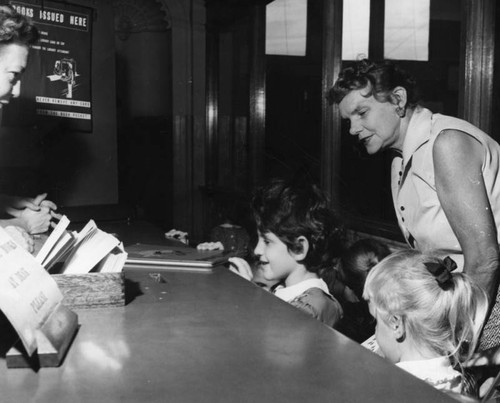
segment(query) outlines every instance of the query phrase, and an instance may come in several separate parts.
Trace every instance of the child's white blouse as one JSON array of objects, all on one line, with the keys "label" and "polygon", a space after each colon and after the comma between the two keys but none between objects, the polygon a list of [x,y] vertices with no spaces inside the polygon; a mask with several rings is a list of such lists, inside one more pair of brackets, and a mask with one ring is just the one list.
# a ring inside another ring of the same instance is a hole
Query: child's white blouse
[{"label": "child's white blouse", "polygon": [[308,279],[294,285],[286,287],[280,285],[274,290],[274,294],[279,298],[283,300],[288,302],[292,300],[302,294],[309,289],[314,288],[319,288],[328,295],[331,295],[329,291],[328,287],[324,280],[320,279],[316,279]]},{"label": "child's white blouse", "polygon": [[460,393],[462,386],[462,377],[461,373],[455,370],[451,365],[448,357],[439,357],[434,359],[399,362],[396,365],[417,377],[429,383],[438,389],[442,389]]}]

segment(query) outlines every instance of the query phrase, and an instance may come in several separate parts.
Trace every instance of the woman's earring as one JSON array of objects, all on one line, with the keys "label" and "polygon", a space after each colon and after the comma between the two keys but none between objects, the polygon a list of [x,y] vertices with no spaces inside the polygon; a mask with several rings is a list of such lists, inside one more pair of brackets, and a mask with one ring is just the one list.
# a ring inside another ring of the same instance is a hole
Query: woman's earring
[{"label": "woman's earring", "polygon": [[406,109],[400,106],[398,106],[396,107],[396,111],[397,115],[401,118],[404,118],[406,113]]}]

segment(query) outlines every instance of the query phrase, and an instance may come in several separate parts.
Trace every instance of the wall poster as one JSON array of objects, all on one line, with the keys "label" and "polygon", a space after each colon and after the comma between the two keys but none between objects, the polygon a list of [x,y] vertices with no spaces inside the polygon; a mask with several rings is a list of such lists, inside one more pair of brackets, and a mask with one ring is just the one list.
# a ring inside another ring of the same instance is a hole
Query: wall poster
[{"label": "wall poster", "polygon": [[9,2],[18,12],[31,18],[40,31],[40,41],[31,48],[27,69],[21,80],[21,90],[19,99],[13,99],[3,112],[2,124],[6,126],[35,125],[45,122],[62,124],[69,129],[92,132],[91,66],[92,9],[85,7],[42,0],[24,0]]}]

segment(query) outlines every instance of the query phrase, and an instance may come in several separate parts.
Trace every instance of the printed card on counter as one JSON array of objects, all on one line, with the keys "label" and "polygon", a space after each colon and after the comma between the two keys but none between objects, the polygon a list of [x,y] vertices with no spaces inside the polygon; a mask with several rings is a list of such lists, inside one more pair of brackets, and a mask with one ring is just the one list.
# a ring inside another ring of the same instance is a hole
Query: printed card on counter
[{"label": "printed card on counter", "polygon": [[0,308],[17,332],[27,352],[31,356],[37,348],[36,334],[48,319],[53,311],[59,306],[63,297],[56,283],[42,266],[31,254],[15,243],[5,230],[0,227]]}]

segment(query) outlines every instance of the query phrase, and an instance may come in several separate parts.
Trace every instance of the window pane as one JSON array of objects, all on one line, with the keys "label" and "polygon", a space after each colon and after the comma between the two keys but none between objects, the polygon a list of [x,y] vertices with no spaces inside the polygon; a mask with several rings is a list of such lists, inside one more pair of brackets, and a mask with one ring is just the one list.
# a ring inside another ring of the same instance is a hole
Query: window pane
[{"label": "window pane", "polygon": [[266,6],[266,54],[297,56],[305,56],[306,52],[307,9],[307,1],[301,0],[276,0]]},{"label": "window pane", "polygon": [[369,30],[370,8],[370,0],[350,0],[348,1],[344,1],[343,14],[342,60],[356,60],[362,57],[368,57]]},{"label": "window pane", "polygon": [[428,61],[430,9],[430,0],[385,0],[384,58],[388,59]]}]

